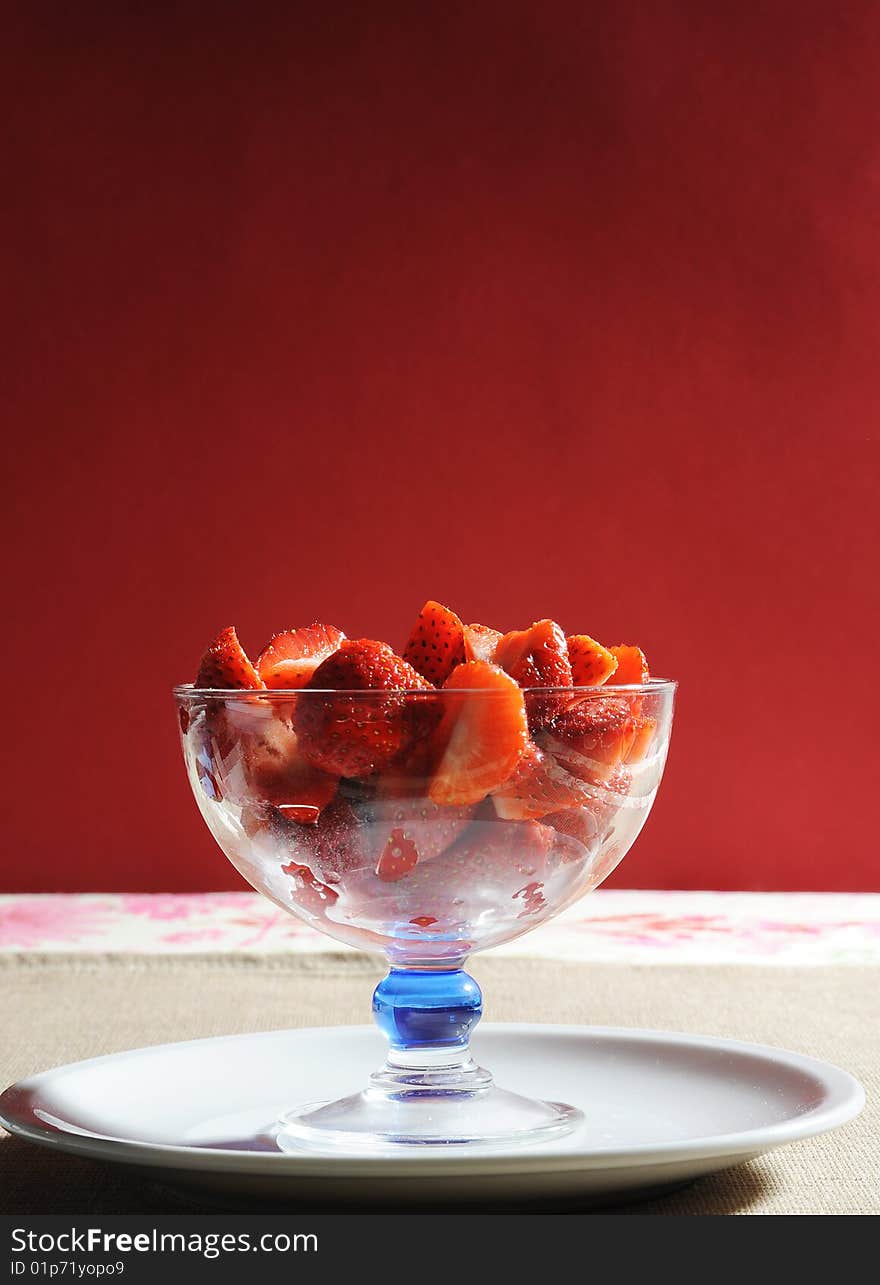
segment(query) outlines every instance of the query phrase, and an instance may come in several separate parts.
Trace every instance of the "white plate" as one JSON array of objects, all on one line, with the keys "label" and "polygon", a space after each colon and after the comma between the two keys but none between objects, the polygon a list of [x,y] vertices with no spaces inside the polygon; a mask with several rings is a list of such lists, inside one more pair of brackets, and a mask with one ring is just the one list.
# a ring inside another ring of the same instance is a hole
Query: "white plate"
[{"label": "white plate", "polygon": [[0,1097],[0,1122],[11,1132],[41,1144],[98,1159],[129,1163],[161,1182],[247,1196],[315,1201],[492,1201],[542,1197],[605,1200],[670,1187],[745,1160],[777,1146],[836,1128],[859,1113],[865,1098],[859,1082],[839,1068],[785,1050],[713,1038],[628,1029],[492,1024],[482,1027],[473,1040],[475,1054],[502,1086],[525,1094],[572,1103],[583,1110],[586,1122],[566,1139],[499,1152],[454,1148],[381,1157],[281,1153],[273,1141],[273,1121],[295,1103],[339,1096],[362,1087],[385,1053],[382,1038],[372,1027],[327,1028],[240,1035],[145,1048],[59,1067],[14,1085]]}]

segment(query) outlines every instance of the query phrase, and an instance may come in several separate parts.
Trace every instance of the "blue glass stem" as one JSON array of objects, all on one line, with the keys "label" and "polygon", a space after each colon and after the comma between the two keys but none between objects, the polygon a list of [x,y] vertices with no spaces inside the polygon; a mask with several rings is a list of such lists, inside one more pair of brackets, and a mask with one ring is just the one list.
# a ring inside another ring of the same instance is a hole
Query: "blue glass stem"
[{"label": "blue glass stem", "polygon": [[482,1015],[482,994],[475,980],[462,970],[437,971],[393,968],[376,988],[373,998],[373,1011],[378,1025],[388,1040],[392,1054],[445,1052],[453,1055],[453,1060],[466,1059],[470,1035]]}]

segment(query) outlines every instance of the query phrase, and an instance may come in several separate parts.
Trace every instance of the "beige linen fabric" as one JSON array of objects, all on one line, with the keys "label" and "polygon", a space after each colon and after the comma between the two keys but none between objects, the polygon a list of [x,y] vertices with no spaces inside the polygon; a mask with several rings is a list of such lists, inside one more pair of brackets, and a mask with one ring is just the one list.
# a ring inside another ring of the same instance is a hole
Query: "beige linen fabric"
[{"label": "beige linen fabric", "polygon": [[[485,988],[489,1019],[649,1027],[723,1035],[784,1046],[838,1063],[861,1079],[869,1098],[863,1115],[839,1131],[778,1150],[660,1199],[612,1211],[660,1214],[864,1214],[880,1212],[880,1074],[878,1070],[879,970],[867,967],[697,966],[596,964],[493,958],[472,962],[472,971]],[[371,984],[383,971],[379,962],[364,956],[93,956],[24,954],[0,957],[0,1086],[56,1064],[148,1044],[251,1030],[367,1021]],[[104,1213],[215,1212],[222,1207],[162,1189],[118,1167],[60,1155],[10,1137],[0,1130],[0,1212]],[[560,1208],[535,1204],[536,1213]]]}]

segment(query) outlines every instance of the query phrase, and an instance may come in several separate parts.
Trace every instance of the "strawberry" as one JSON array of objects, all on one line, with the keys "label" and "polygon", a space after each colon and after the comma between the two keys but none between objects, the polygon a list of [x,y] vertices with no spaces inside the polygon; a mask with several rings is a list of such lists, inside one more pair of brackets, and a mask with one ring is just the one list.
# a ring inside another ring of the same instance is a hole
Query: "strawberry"
[{"label": "strawberry", "polygon": [[633,777],[624,762],[614,764],[603,783],[603,789],[619,796],[628,796],[633,783]]},{"label": "strawberry", "polygon": [[241,646],[233,626],[228,626],[216,637],[202,657],[194,686],[199,689],[262,689],[265,685]]},{"label": "strawberry", "polygon": [[465,661],[464,627],[457,615],[441,604],[429,599],[422,608],[403,652],[403,659],[434,685],[442,685],[455,666]]},{"label": "strawberry", "polygon": [[379,859],[394,835],[400,835],[412,848],[418,861],[430,861],[443,854],[462,836],[473,816],[474,806],[456,807],[442,807],[425,797],[403,797],[387,788],[390,778],[381,778],[374,799],[363,804],[361,811],[367,832],[365,842],[369,850]]},{"label": "strawberry", "polygon": [[556,832],[534,820],[512,823],[496,819],[489,821],[475,821],[462,839],[438,860],[419,865],[400,884],[399,916],[411,922],[431,920],[454,924],[460,916],[462,890],[468,889],[471,902],[478,895],[484,900],[487,911],[503,908],[509,900],[524,896],[528,886],[544,874]]},{"label": "strawberry", "polygon": [[509,632],[502,637],[496,648],[495,661],[523,687],[572,686],[572,674],[565,637],[560,627],[552,620],[546,619],[534,623],[526,630]]},{"label": "strawberry", "polygon": [[602,812],[611,812],[596,802],[588,806],[573,808],[546,815],[543,819],[544,824],[552,827],[560,834],[574,841],[556,845],[562,848],[562,858],[564,862],[581,860],[586,855],[592,855],[597,848],[606,818]]},{"label": "strawberry", "polygon": [[[566,640],[561,628],[550,619],[534,622],[527,630],[510,632],[502,637],[496,648],[495,661],[524,688],[572,687],[572,674]],[[564,697],[541,695],[530,698],[527,705],[529,724],[533,731],[542,726],[567,703]]]},{"label": "strawberry", "polygon": [[644,759],[649,750],[657,729],[657,721],[651,717],[643,717],[636,720],[632,745],[625,757],[627,763],[636,763]]},{"label": "strawberry", "polygon": [[252,791],[264,801],[274,806],[285,819],[302,824],[314,825],[318,822],[322,809],[330,803],[336,794],[339,781],[339,777],[327,773],[310,762],[294,748],[282,757],[262,747],[250,757],[247,772]]},{"label": "strawberry", "polygon": [[614,675],[614,685],[638,685],[648,682],[650,677],[647,661],[644,654],[639,647],[631,645],[619,645],[609,649],[617,662],[617,668]]},{"label": "strawberry", "polygon": [[[511,775],[525,750],[529,738],[523,694],[513,679],[497,666],[484,661],[472,661],[460,665],[452,671],[444,686],[445,697],[442,718],[435,734],[438,743],[445,748],[429,787],[429,796],[436,803],[449,806],[463,806],[479,801]],[[482,692],[486,694],[457,700],[452,693]]]},{"label": "strawberry", "polygon": [[304,825],[284,816],[280,809],[266,805],[262,806],[269,815],[264,822],[264,828],[269,829],[278,847],[287,851],[291,859],[298,865],[307,866],[320,881],[331,885],[339,883],[341,876],[348,871],[361,870],[375,864],[364,843],[365,829],[359,815],[347,800],[338,794],[322,811],[315,825]]},{"label": "strawberry", "polygon": [[552,755],[564,768],[582,780],[599,784],[608,776],[610,768],[624,760],[632,747],[635,735],[635,727],[630,706],[626,698],[604,697],[598,698],[588,697],[570,705],[536,736],[541,748]]},{"label": "strawberry", "polygon": [[497,815],[507,820],[536,819],[557,811],[574,807],[585,799],[585,791],[583,783],[564,769],[550,756],[541,751],[536,745],[530,743],[511,777],[491,793]]},{"label": "strawberry", "polygon": [[[405,690],[426,691],[434,690],[424,678],[385,644],[371,640],[344,640],[338,649],[317,667],[304,690],[314,690],[317,695],[298,698],[293,719],[303,752],[315,765],[334,775],[350,777],[381,771],[405,751],[408,744],[429,729],[439,714],[430,703],[405,696]],[[351,692],[376,691],[376,696],[364,700]]]},{"label": "strawberry", "polygon": [[574,635],[567,638],[567,649],[571,667],[573,686],[597,686],[606,682],[615,672],[618,663],[616,658],[610,651],[587,635]]},{"label": "strawberry", "polygon": [[589,862],[589,887],[595,887],[601,883],[619,862],[621,854],[621,845],[613,840],[613,820],[616,810],[613,806],[606,806],[596,803],[592,809],[581,809],[557,813],[544,819],[545,824],[550,825],[557,831],[555,850],[564,865],[578,864]]},{"label": "strawberry", "polygon": [[497,646],[503,637],[499,631],[478,623],[474,623],[464,627],[465,660],[482,660],[494,663]]},{"label": "strawberry", "polygon": [[305,686],[319,664],[336,650],[345,638],[344,633],[334,626],[315,622],[310,626],[275,634],[256,660],[256,668],[266,687],[272,689],[298,689]]},{"label": "strawberry", "polygon": [[474,822],[469,832],[460,843],[456,845],[441,862],[446,868],[444,876],[454,890],[456,876],[469,880],[482,879],[489,883],[521,883],[523,879],[539,875],[544,871],[553,840],[553,830],[534,820],[511,823],[496,820]]}]

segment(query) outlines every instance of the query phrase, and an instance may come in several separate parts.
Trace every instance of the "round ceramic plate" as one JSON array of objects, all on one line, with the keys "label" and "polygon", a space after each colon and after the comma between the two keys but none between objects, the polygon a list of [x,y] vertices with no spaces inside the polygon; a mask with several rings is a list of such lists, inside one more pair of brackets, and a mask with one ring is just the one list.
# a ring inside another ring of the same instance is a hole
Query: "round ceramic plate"
[{"label": "round ceramic plate", "polygon": [[622,1199],[671,1187],[755,1156],[774,1147],[835,1128],[858,1114],[865,1098],[860,1084],[844,1070],[785,1050],[713,1038],[628,1029],[489,1024],[474,1036],[473,1052],[504,1088],[579,1106],[585,1122],[564,1140],[498,1151],[453,1147],[379,1156],[280,1152],[274,1140],[275,1120],[296,1103],[337,1097],[362,1087],[384,1057],[383,1038],[371,1027],[294,1030],[215,1038],[141,1049],[59,1067],[13,1085],[0,1098],[0,1124],[35,1143],[91,1157],[130,1164],[162,1183],[242,1196],[316,1202],[508,1201],[535,1198]]}]

